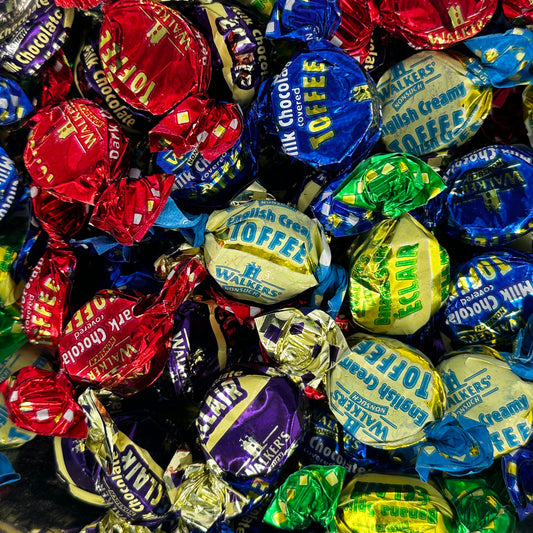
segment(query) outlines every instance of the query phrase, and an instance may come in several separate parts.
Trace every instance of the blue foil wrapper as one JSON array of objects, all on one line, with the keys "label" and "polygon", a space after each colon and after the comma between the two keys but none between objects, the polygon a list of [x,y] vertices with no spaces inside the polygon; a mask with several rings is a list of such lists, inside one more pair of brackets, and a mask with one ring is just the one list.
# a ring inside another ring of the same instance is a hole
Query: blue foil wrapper
[{"label": "blue foil wrapper", "polygon": [[522,378],[528,380],[533,380],[533,315],[530,315],[528,319],[525,327],[520,330],[513,343],[513,348],[512,352],[500,352],[500,354],[505,360],[516,374]]},{"label": "blue foil wrapper", "polygon": [[511,500],[518,514],[519,519],[522,520],[533,513],[533,443],[531,440],[526,446],[522,447],[517,450],[503,456],[502,461],[503,476]]},{"label": "blue foil wrapper", "polygon": [[0,453],[0,486],[4,485],[20,480],[20,475],[15,472],[12,467],[8,459],[4,454]]},{"label": "blue foil wrapper", "polygon": [[452,278],[448,300],[441,309],[442,327],[441,332],[451,340],[454,346],[469,344],[483,344],[503,347],[511,344],[533,310],[533,261],[530,255],[511,250],[496,250],[478,256],[463,264]]},{"label": "blue foil wrapper", "polygon": [[450,164],[443,178],[445,182],[451,184],[451,190],[447,199],[448,223],[453,233],[458,234],[467,243],[480,246],[491,246],[506,243],[519,237],[530,231],[533,225],[533,149],[523,146],[504,146],[492,145],[475,150]]},{"label": "blue foil wrapper", "polygon": [[490,34],[476,37],[466,40],[464,44],[479,57],[480,63],[488,76],[493,87],[513,87],[520,84],[530,84],[533,80],[532,64],[533,58],[533,32],[527,28],[514,28],[502,34]]},{"label": "blue foil wrapper", "polygon": [[19,121],[28,115],[34,109],[26,95],[18,84],[13,80],[0,76],[0,125],[8,125]]},{"label": "blue foil wrapper", "polygon": [[486,426],[475,420],[456,414],[448,413],[426,429],[426,440],[421,444],[416,462],[416,469],[423,481],[427,481],[431,470],[439,470],[455,476],[460,476],[478,473],[491,466],[494,459],[493,447],[489,431]]},{"label": "blue foil wrapper", "polygon": [[357,62],[343,51],[324,41],[310,44],[310,49],[297,53],[278,76],[262,85],[257,104],[259,118],[264,121],[266,130],[273,123],[284,152],[288,155],[313,166],[328,170],[348,168],[365,156],[378,140],[380,134],[381,118],[380,104],[374,83]]},{"label": "blue foil wrapper", "polygon": [[163,172],[175,174],[175,183],[170,197],[181,207],[188,212],[195,209],[204,211],[225,208],[230,199],[249,185],[254,178],[258,167],[257,159],[258,155],[258,132],[250,117],[245,117],[245,125],[240,139],[232,148],[211,162],[207,161],[202,155],[196,152],[179,157],[172,151],[157,152],[156,164]]},{"label": "blue foil wrapper", "polygon": [[341,13],[337,0],[278,0],[275,4],[274,9],[266,30],[266,37],[273,39],[285,39],[305,42],[322,39],[329,39],[340,25]]},{"label": "blue foil wrapper", "polygon": [[9,157],[5,151],[0,146],[0,220],[2,220],[7,214],[17,198],[17,194],[21,185],[21,180],[15,168],[14,162]]}]

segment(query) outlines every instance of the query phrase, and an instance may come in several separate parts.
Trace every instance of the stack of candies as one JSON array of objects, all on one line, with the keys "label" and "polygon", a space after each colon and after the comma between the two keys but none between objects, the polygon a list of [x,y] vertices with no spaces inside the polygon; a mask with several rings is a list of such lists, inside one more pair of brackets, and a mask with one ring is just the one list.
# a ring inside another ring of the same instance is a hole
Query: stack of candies
[{"label": "stack of candies", "polygon": [[531,531],[533,502],[533,8],[529,0],[1,0],[0,11],[0,531],[88,533],[226,533],[291,531],[356,533],[409,532],[459,533]]}]

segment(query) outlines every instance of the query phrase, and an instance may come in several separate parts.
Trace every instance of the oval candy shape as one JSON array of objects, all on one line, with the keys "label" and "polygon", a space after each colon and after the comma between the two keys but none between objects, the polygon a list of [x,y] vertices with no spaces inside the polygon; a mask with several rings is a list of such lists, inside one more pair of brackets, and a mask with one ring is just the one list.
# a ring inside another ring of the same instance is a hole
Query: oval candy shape
[{"label": "oval candy shape", "polygon": [[380,448],[390,449],[410,446],[425,439],[424,427],[442,416],[446,403],[444,389],[439,375],[429,360],[419,351],[393,338],[378,337],[362,334],[356,334],[347,340],[351,350],[332,367],[329,373],[327,383],[330,409],[347,432],[362,443]]},{"label": "oval candy shape", "polygon": [[224,374],[215,382],[206,396],[197,419],[197,427],[202,448],[207,458],[213,459],[224,472],[240,477],[269,474],[282,467],[285,462],[292,453],[303,435],[306,416],[304,396],[295,384],[286,376],[266,367],[243,369],[235,366],[235,370]]},{"label": "oval candy shape", "polygon": [[211,61],[209,47],[203,36],[180,13],[152,0],[128,0],[109,4],[104,7],[104,18],[100,32],[100,54],[102,65],[111,86],[119,96],[134,108],[150,112],[154,115],[160,115],[165,113],[188,96],[206,92],[211,78]]},{"label": "oval candy shape", "polygon": [[492,91],[487,78],[476,61],[456,52],[434,52],[424,51],[413,55],[391,67],[380,79],[377,85],[377,90],[381,100],[383,116],[382,139],[388,150],[395,152],[405,152],[418,156],[435,152],[445,148],[462,145],[475,134],[490,111],[492,100]]}]

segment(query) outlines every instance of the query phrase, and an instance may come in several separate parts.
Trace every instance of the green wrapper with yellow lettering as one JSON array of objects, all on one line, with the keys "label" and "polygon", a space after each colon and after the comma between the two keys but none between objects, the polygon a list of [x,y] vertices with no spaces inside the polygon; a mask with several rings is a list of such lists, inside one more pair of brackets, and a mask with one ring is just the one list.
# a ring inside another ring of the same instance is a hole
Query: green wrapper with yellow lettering
[{"label": "green wrapper with yellow lettering", "polygon": [[352,259],[349,288],[351,312],[356,323],[371,332],[398,335],[412,334],[426,324],[447,296],[450,279],[449,258],[445,249],[441,247],[436,238],[410,215],[406,213],[397,218],[385,220],[375,226],[361,246],[356,251]]},{"label": "green wrapper with yellow lettering", "polygon": [[422,482],[419,478],[412,476],[378,474],[370,473],[355,476],[344,488],[341,495],[335,518],[338,533],[369,533],[398,531],[413,533],[455,533],[453,512],[444,498],[433,485]]},{"label": "green wrapper with yellow lettering", "polygon": [[437,173],[428,165],[414,156],[404,153],[377,154],[361,162],[349,175],[335,194],[335,199],[346,204],[383,213],[387,217],[396,217],[415,208],[423,206],[432,198],[445,189],[445,184]]},{"label": "green wrapper with yellow lettering", "polygon": [[310,465],[288,476],[282,486],[278,488],[264,516],[264,522],[284,530],[308,530],[313,523],[321,523],[328,531],[336,532],[334,517],[346,472],[345,468],[338,466],[328,466]]}]

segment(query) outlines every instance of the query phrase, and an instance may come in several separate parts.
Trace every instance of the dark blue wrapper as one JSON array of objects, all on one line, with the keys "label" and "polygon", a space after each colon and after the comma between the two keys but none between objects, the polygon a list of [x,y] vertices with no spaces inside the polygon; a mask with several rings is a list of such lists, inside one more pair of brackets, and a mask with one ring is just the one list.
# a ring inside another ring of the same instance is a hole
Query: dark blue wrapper
[{"label": "dark blue wrapper", "polygon": [[341,13],[337,0],[280,0],[275,3],[273,14],[267,26],[266,37],[273,39],[285,39],[299,41],[309,41],[330,38],[338,27],[341,20]]},{"label": "dark blue wrapper", "polygon": [[448,222],[452,232],[459,235],[467,243],[480,246],[492,246],[509,242],[530,231],[533,225],[533,149],[523,146],[504,146],[492,145],[476,150],[451,163],[442,179],[452,187],[447,199]]},{"label": "dark blue wrapper", "polygon": [[20,86],[14,80],[0,76],[0,125],[8,125],[19,121],[28,115],[33,110],[33,106]]},{"label": "dark blue wrapper", "polygon": [[533,443],[530,441],[527,445],[519,449],[504,456],[502,460],[503,475],[511,500],[515,507],[520,520],[524,520],[525,518],[533,513]]},{"label": "dark blue wrapper", "polygon": [[324,41],[310,43],[310,49],[297,53],[278,76],[262,85],[258,100],[259,116],[268,131],[277,132],[284,152],[288,155],[316,167],[328,170],[348,168],[365,156],[378,140],[380,134],[381,118],[380,104],[374,83],[356,61],[340,49]]},{"label": "dark blue wrapper", "polygon": [[533,261],[530,255],[511,250],[496,250],[478,256],[463,264],[452,278],[449,297],[445,304],[441,309],[441,318],[443,319],[442,332],[451,339],[453,346],[460,346],[466,344],[483,344],[509,347],[533,310]]},{"label": "dark blue wrapper", "polygon": [[230,199],[249,185],[254,178],[257,171],[258,143],[258,133],[255,125],[250,118],[245,116],[245,123],[241,137],[232,148],[210,162],[197,152],[179,157],[172,151],[157,152],[156,164],[163,172],[175,174],[175,184],[172,191],[171,196],[179,206],[188,212],[192,210],[209,210],[225,208]]},{"label": "dark blue wrapper", "polygon": [[21,185],[21,180],[15,168],[14,162],[9,157],[5,151],[0,146],[0,220],[2,220],[7,214],[17,198],[17,194]]}]

